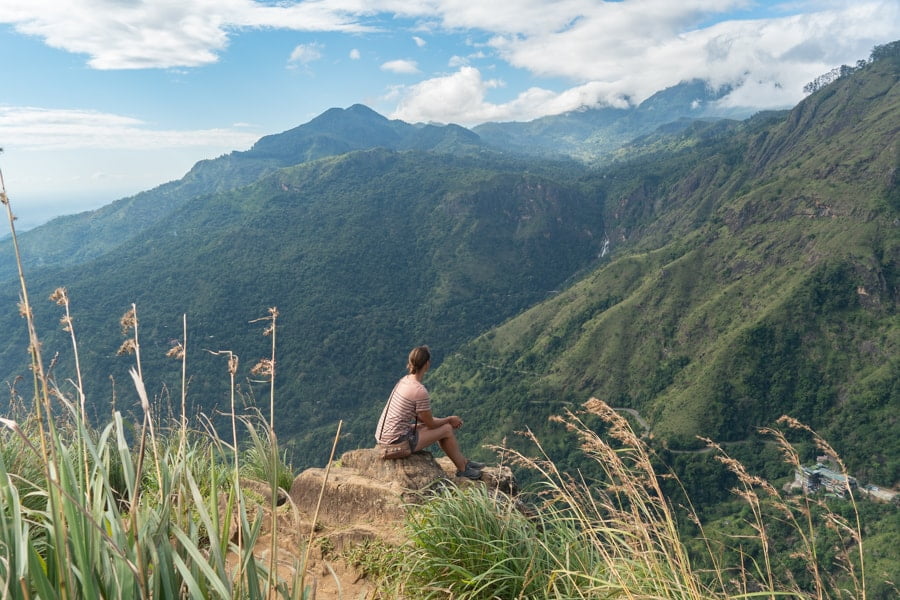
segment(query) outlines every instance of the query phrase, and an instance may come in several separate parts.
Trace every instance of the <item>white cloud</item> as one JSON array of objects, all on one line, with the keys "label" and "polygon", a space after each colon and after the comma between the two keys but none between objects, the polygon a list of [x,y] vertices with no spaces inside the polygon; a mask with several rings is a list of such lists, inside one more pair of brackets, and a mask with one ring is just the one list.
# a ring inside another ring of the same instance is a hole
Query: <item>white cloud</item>
[{"label": "white cloud", "polygon": [[230,129],[182,130],[166,130],[154,129],[138,119],[120,115],[80,110],[59,110],[30,107],[0,106],[0,137],[9,151],[100,149],[155,150],[170,148],[199,147],[215,147],[233,149],[247,148],[259,138],[258,134]]},{"label": "white cloud", "polygon": [[308,44],[300,44],[295,47],[291,53],[288,62],[290,66],[304,65],[322,58],[322,51],[323,47],[321,44],[313,42]]},{"label": "white cloud", "polygon": [[[477,68],[464,66],[455,73],[426,80],[401,90],[398,107],[390,117],[412,122],[450,122],[466,125],[493,120],[508,120],[509,116],[517,112],[516,107],[510,105],[497,105],[486,102],[485,97],[488,90],[503,86],[502,82],[496,79],[484,80]],[[552,92],[536,91],[530,92],[536,96],[552,96]]]},{"label": "white cloud", "polygon": [[693,78],[708,79],[713,86],[730,85],[735,90],[721,102],[724,107],[787,108],[803,98],[803,85],[840,63],[852,64],[879,43],[900,37],[900,3],[893,1],[793,3],[784,5],[785,17],[750,20],[728,20],[705,26],[723,13],[749,4],[740,0],[686,0],[676,3],[665,0],[609,2],[562,0],[549,12],[545,3],[524,0],[504,2],[502,7],[484,3],[442,3],[445,27],[478,28],[495,33],[487,43],[507,63],[542,77],[568,79],[574,86],[559,93],[535,87],[521,92],[514,100],[498,104],[487,101],[489,88],[464,57],[454,56],[448,62],[451,68],[462,67],[456,74],[429,79],[404,89],[394,116],[415,121],[435,121],[474,124],[488,120],[524,120],[588,106],[623,106],[627,99],[636,104],[662,89]]},{"label": "white cloud", "polygon": [[[495,56],[536,76],[568,80],[573,87],[595,84],[604,89],[604,95],[627,95],[638,101],[663,88],[696,76],[747,88],[741,101],[752,101],[766,86],[760,82],[776,82],[779,92],[767,101],[791,104],[801,98],[803,84],[831,68],[866,56],[874,45],[900,38],[900,4],[895,0],[803,0],[761,5],[780,17],[754,20],[727,20],[732,11],[755,9],[761,4],[750,0],[629,0],[618,2],[587,0],[509,0],[502,2],[467,2],[459,0],[286,0],[278,3],[259,0],[67,0],[1,0],[0,23],[10,23],[19,31],[39,38],[52,47],[87,55],[89,66],[99,69],[166,68],[198,66],[215,62],[228,45],[229,37],[247,29],[285,29],[308,32],[366,33],[383,28],[387,18],[413,20],[422,31],[468,32],[479,46],[491,48]],[[411,61],[391,61],[383,69],[406,74],[418,73]],[[453,69],[466,63],[456,56],[449,63]],[[416,35],[412,39],[421,46],[426,40]]]},{"label": "white cloud", "polygon": [[415,74],[420,73],[416,62],[409,60],[393,60],[384,63],[380,66],[382,70],[400,74]]},{"label": "white cloud", "polygon": [[[302,2],[266,4],[252,0],[132,0],[125,2],[110,0],[3,0],[0,22],[11,24],[20,32],[40,38],[49,46],[88,56],[88,64],[95,69],[120,69],[190,67],[213,63],[227,46],[229,36],[243,29],[274,28],[310,32],[339,32],[356,33],[373,30],[357,20],[357,16],[342,7],[340,2]],[[361,6],[354,9],[357,14],[369,13]]]},{"label": "white cloud", "polygon": [[704,27],[703,23],[745,3],[735,2],[649,0],[642,3],[631,2],[582,4],[569,14],[573,21],[563,27],[537,29],[511,25],[508,32],[499,31],[488,43],[509,63],[541,76],[564,77],[575,82],[602,82],[640,101],[658,90],[692,78],[710,78],[714,84],[752,85],[767,81],[778,83],[783,91],[769,100],[786,107],[801,99],[803,84],[830,67],[865,56],[878,41],[900,36],[900,4],[894,1],[838,2],[785,6],[795,10],[808,9],[805,13],[758,20],[728,20]]},{"label": "white cloud", "polygon": [[[186,81],[191,74],[186,68],[216,63],[233,37],[248,31],[285,30],[317,34],[338,33],[366,35],[391,29],[396,38],[429,45],[431,58],[437,60],[444,42],[460,41],[476,52],[469,54],[458,45],[443,57],[452,73],[421,75],[418,63],[402,59],[383,63],[383,71],[422,79],[413,85],[392,87],[381,99],[395,107],[392,116],[410,121],[441,121],[471,125],[490,120],[525,120],[593,105],[623,106],[685,79],[705,78],[715,85],[730,84],[735,89],[721,104],[755,108],[791,106],[802,97],[802,85],[838,65],[866,57],[874,45],[900,39],[900,2],[893,0],[729,0],[506,0],[497,3],[462,0],[41,0],[0,0],[0,30],[14,29],[57,49],[82,56],[92,69],[166,68]],[[160,173],[176,177],[201,157],[248,147],[258,138],[244,123],[227,128],[180,131],[158,127],[128,116],[96,111],[0,106],[0,145],[5,146],[4,167],[12,167],[6,178],[28,178],[35,190],[49,189],[42,181],[51,178],[61,198],[75,193],[75,181],[91,180],[90,173],[108,174],[95,180],[112,184],[127,172],[132,192],[160,182]],[[303,43],[293,50],[289,64],[297,66],[322,58],[323,45]],[[527,82],[497,100],[505,80],[484,75],[501,72],[507,82]],[[777,15],[748,21],[728,16],[736,14]],[[362,52],[353,47],[348,58],[359,61]],[[313,107],[303,106],[298,115],[309,114]],[[506,65],[521,71],[507,76]],[[73,100],[58,96],[55,105]]]}]

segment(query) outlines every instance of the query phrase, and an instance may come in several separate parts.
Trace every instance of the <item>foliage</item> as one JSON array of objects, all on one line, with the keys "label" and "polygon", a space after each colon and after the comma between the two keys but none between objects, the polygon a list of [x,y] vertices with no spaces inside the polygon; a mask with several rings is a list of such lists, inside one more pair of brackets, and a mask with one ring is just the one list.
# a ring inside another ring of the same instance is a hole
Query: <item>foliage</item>
[{"label": "foliage", "polygon": [[270,438],[271,433],[268,428],[259,428],[255,426],[254,422],[265,424],[263,418],[253,419],[248,417],[243,419],[247,435],[250,439],[250,444],[243,453],[244,459],[241,472],[250,478],[257,481],[274,481],[279,489],[290,491],[294,478],[294,471],[287,459],[286,451],[280,456],[273,456],[272,449],[277,447],[277,441]]},{"label": "foliage", "polygon": [[404,548],[391,545],[374,537],[357,544],[348,545],[340,552],[339,557],[359,571],[362,576],[367,578],[375,584],[390,587],[397,576],[397,565],[405,560]]},{"label": "foliage", "polygon": [[[601,218],[594,199],[564,179],[569,171],[539,166],[524,174],[520,160],[474,160],[381,150],[326,159],[278,172],[239,192],[202,198],[134,241],[87,267],[35,274],[30,285],[41,294],[64,283],[77,303],[76,313],[85,350],[81,358],[87,378],[88,415],[98,423],[108,418],[110,407],[98,400],[116,396],[117,382],[128,381],[127,362],[114,356],[108,340],[118,328],[117,316],[132,303],[142,306],[145,342],[144,368],[163,385],[150,392],[165,401],[166,390],[178,389],[178,364],[164,357],[186,314],[193,335],[186,342],[196,374],[191,380],[188,413],[212,415],[217,428],[229,425],[215,414],[228,402],[224,378],[213,376],[223,363],[209,352],[227,347],[242,359],[237,378],[242,397],[251,402],[259,385],[246,369],[264,352],[252,324],[261,306],[280,306],[285,337],[277,360],[288,376],[278,380],[278,431],[293,452],[289,460],[308,465],[324,462],[323,448],[339,417],[348,419],[347,448],[368,442],[381,398],[403,367],[405,349],[426,340],[439,350],[452,347],[541,298],[574,271],[593,261],[601,244],[596,229]],[[10,373],[22,372],[20,328],[10,323],[10,336],[4,339],[0,361]],[[48,330],[57,317],[39,302],[34,311],[39,324]],[[74,368],[71,353],[61,353],[57,369],[63,381]],[[48,334],[46,344],[58,347],[61,336]]]},{"label": "foliage", "polygon": [[[412,514],[408,522],[412,547],[407,557],[395,563],[401,574],[390,581],[389,594],[401,595],[415,589],[417,598],[702,598],[769,597],[868,598],[862,558],[863,541],[854,504],[845,512],[816,498],[784,498],[773,486],[718,449],[718,457],[736,477],[736,489],[747,510],[740,526],[707,534],[689,508],[684,522],[678,519],[677,510],[661,488],[665,477],[657,474],[650,449],[633,432],[624,419],[604,403],[593,400],[585,405],[586,411],[607,422],[609,435],[600,436],[572,411],[561,421],[576,435],[586,456],[600,467],[603,476],[596,480],[559,470],[547,457],[536,437],[529,436],[539,451],[537,460],[514,451],[513,460],[540,473],[540,483],[530,502],[517,502],[483,487],[445,489]],[[795,466],[796,453],[783,432],[771,430],[775,443]],[[843,566],[836,575],[822,569],[836,559]],[[793,420],[787,426],[810,431]],[[815,442],[830,450],[814,433]]]},{"label": "foliage", "polygon": [[[177,436],[164,452],[160,447],[146,448],[147,458],[160,452],[159,474],[141,472],[141,458],[129,447],[127,427],[118,416],[96,435],[70,414],[72,426],[45,437],[58,461],[41,454],[38,431],[21,427],[13,420],[4,420],[3,448],[23,447],[15,462],[0,458],[0,491],[5,509],[0,520],[0,585],[6,598],[65,598],[74,597],[151,598],[168,597],[267,598],[267,571],[250,553],[260,531],[259,517],[251,521],[239,487],[221,477],[223,457],[210,452],[208,443],[179,445]],[[232,513],[240,525],[242,541],[235,545],[230,527]],[[293,598],[288,582],[279,586],[279,597]],[[225,489],[229,510],[220,514],[220,492]],[[120,468],[125,487],[118,489],[116,481]]]},{"label": "foliage", "polygon": [[491,598],[538,597],[547,590],[553,590],[556,597],[573,598],[596,577],[602,554],[602,549],[585,542],[586,534],[580,530],[576,515],[564,510],[532,521],[518,510],[514,503],[501,494],[494,495],[480,486],[464,491],[446,490],[420,510],[410,523],[410,538],[415,550],[408,569],[410,579],[404,587],[418,590],[422,597]]},{"label": "foliage", "polygon": [[[171,440],[157,431],[142,374],[138,317],[134,305],[120,321],[126,340],[122,347],[137,358],[129,372],[143,412],[143,423],[135,429],[126,425],[120,412],[114,411],[110,422],[97,432],[86,421],[86,405],[74,323],[66,290],[57,288],[51,299],[65,310],[62,322],[76,356],[75,396],[66,395],[57,385],[43,359],[21,261],[17,261],[22,313],[27,323],[34,391],[21,426],[14,418],[0,418],[0,499],[0,592],[4,598],[166,598],[187,597],[220,598],[307,598],[302,575],[294,582],[278,580],[274,530],[269,563],[259,562],[253,551],[261,531],[262,513],[251,521],[239,480],[239,455],[236,444],[221,454],[215,451],[227,447],[217,438],[196,439],[188,430],[184,412]],[[18,252],[13,215],[4,189],[0,188],[0,200],[6,206],[14,243]],[[270,456],[278,456],[270,426]],[[26,402],[13,395],[13,405],[24,408]],[[234,471],[228,471],[228,461],[233,457]],[[272,524],[276,518],[272,493]],[[267,484],[275,490],[274,476]]]},{"label": "foliage", "polygon": [[[751,439],[756,429],[787,413],[803,419],[832,438],[854,472],[887,487],[897,482],[898,439],[887,430],[895,425],[899,331],[897,319],[900,255],[894,213],[881,202],[884,186],[896,169],[893,149],[900,90],[893,67],[875,62],[830,86],[830,94],[813,95],[788,114],[761,116],[735,127],[732,135],[710,144],[624,164],[584,179],[585,186],[601,186],[609,207],[607,236],[635,238],[558,294],[457,349],[432,376],[431,391],[458,414],[481,415],[464,435],[473,442],[496,442],[527,423],[555,449],[554,459],[566,461],[571,453],[538,419],[555,408],[593,395],[642,414],[659,442],[679,451],[697,449],[696,434],[734,443]],[[849,165],[854,175],[826,171],[837,163]],[[871,91],[866,100],[857,95],[860,87]]]},{"label": "foliage", "polygon": [[[346,417],[343,448],[371,445],[373,423],[411,345],[427,342],[437,352],[429,382],[436,412],[464,415],[461,443],[476,454],[527,426],[542,436],[548,455],[564,469],[596,469],[546,418],[595,395],[646,420],[648,440],[705,494],[703,516],[718,514],[724,485],[734,479],[703,456],[697,434],[722,441],[730,451],[751,453],[760,447],[754,431],[788,412],[827,434],[860,480],[892,486],[900,473],[900,441],[897,437],[900,259],[896,125],[900,111],[896,44],[875,49],[871,62],[822,88],[790,111],[760,114],[741,122],[679,123],[639,138],[603,168],[480,152],[460,130],[424,131],[404,149],[347,149],[349,132],[359,125],[379,141],[393,130],[359,108],[273,139],[256,150],[199,164],[185,179],[74,220],[72,229],[54,229],[30,286],[40,297],[65,284],[77,302],[73,311],[86,351],[61,350],[45,377],[62,397],[73,397],[84,420],[98,426],[120,417],[128,441],[148,436],[145,405],[158,415],[178,416],[177,390],[182,390],[181,413],[207,415],[211,431],[233,426],[235,392],[252,410],[260,388],[272,386],[283,455],[254,457],[259,471],[282,478],[276,464],[323,465],[333,424]],[[45,419],[63,412],[34,374],[18,378],[30,366],[21,349],[34,347],[13,309],[21,292],[11,285],[0,288],[1,322],[0,368],[16,394],[34,384]],[[121,311],[136,304],[142,307],[143,381],[160,382],[154,390],[132,390],[131,360],[113,356]],[[276,363],[283,377],[259,379],[246,368],[270,350],[258,337],[260,307],[281,306],[284,336]],[[599,131],[614,115],[593,113],[559,121],[566,136]],[[28,309],[27,317],[48,332],[60,315],[43,301]],[[127,490],[125,455],[113,452],[108,474],[114,490]],[[192,378],[164,354],[181,338],[191,358]],[[156,438],[147,447],[160,449],[143,476],[164,483],[164,448]],[[221,348],[232,348],[242,361],[226,382]],[[238,422],[228,439],[250,439],[252,427]],[[891,531],[891,518],[874,512],[871,527]],[[50,332],[42,342],[56,349],[69,332]],[[46,503],[40,494],[23,493],[23,503]],[[21,457],[11,439],[7,465]],[[323,138],[323,125],[348,125]],[[91,251],[71,250],[96,235]],[[185,314],[193,335],[180,338]],[[202,495],[206,478],[194,476]]]}]

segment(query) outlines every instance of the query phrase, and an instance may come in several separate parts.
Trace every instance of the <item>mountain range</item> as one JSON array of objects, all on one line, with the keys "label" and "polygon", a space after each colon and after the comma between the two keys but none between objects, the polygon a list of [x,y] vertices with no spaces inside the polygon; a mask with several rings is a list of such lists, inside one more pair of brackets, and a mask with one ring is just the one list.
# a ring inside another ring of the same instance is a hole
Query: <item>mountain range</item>
[{"label": "mountain range", "polygon": [[[717,109],[714,101],[724,95],[725,90],[713,92],[705,82],[692,81],[659,92],[635,107],[588,109],[540,119],[527,123],[488,123],[470,130],[454,125],[411,124],[385,118],[363,105],[330,109],[307,123],[285,132],[263,137],[247,151],[237,151],[212,159],[200,161],[182,178],[92,211],[60,217],[32,232],[21,234],[23,244],[29,249],[24,258],[26,268],[76,264],[101,255],[151,225],[194,197],[241,187],[281,168],[357,150],[382,148],[399,151],[417,151],[476,156],[486,153],[548,157],[554,160],[586,159],[595,163],[615,157],[611,153],[636,138],[653,132],[661,125],[682,119],[681,126],[686,126],[692,119],[748,115],[728,109]],[[15,276],[16,270],[11,247],[0,247],[0,280]]]},{"label": "mountain range", "polygon": [[[692,452],[698,435],[734,443],[750,442],[755,430],[788,413],[823,431],[859,474],[890,486],[900,480],[898,318],[900,247],[900,44],[893,44],[791,109],[738,119],[697,112],[718,96],[697,82],[683,84],[632,109],[585,110],[522,124],[487,124],[474,129],[393,122],[360,105],[328,111],[295,129],[260,139],[250,150],[199,162],[185,177],[88,213],[59,218],[20,236],[31,297],[46,298],[58,285],[68,288],[91,415],[102,421],[114,407],[128,411],[138,406],[126,372],[135,358],[118,356],[121,315],[134,304],[139,318],[142,363],[161,415],[175,414],[182,365],[164,357],[187,321],[189,409],[220,423],[228,404],[229,377],[221,351],[239,355],[242,402],[261,405],[269,387],[248,369],[272,350],[258,319],[277,306],[276,427],[299,467],[324,462],[338,420],[345,421],[344,448],[371,445],[375,420],[411,346],[427,342],[435,352],[436,370],[429,376],[436,412],[465,414],[464,445],[496,444],[525,426],[554,435],[545,417],[594,396],[641,414],[665,449]],[[16,307],[18,287],[10,248],[2,249],[0,376],[10,383],[25,372],[27,340]],[[38,300],[34,309],[44,347],[58,353],[53,372],[64,390],[74,378],[74,354],[58,325],[60,307]]]}]

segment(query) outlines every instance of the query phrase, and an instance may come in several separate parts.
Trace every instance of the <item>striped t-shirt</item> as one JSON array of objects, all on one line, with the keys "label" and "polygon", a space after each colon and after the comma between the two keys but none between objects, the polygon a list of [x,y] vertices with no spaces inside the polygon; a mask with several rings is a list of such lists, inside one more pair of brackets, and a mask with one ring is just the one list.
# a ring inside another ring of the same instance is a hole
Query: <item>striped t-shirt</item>
[{"label": "striped t-shirt", "polygon": [[394,389],[381,415],[375,433],[376,440],[380,443],[392,443],[409,432],[413,425],[417,412],[430,410],[430,398],[426,387],[412,375],[407,375],[400,380]]}]

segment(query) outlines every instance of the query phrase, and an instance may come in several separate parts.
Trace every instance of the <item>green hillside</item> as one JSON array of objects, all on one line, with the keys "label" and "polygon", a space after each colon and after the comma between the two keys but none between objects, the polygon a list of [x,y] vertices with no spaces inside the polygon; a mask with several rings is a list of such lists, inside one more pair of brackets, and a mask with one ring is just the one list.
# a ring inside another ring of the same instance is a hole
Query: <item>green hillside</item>
[{"label": "green hillside", "polygon": [[[136,305],[142,369],[163,439],[180,402],[183,363],[165,356],[187,328],[187,402],[192,426],[217,428],[215,438],[230,441],[230,377],[224,352],[237,354],[238,405],[268,407],[269,381],[251,368],[275,348],[274,429],[294,471],[326,463],[339,420],[343,422],[338,452],[372,445],[375,421],[412,345],[431,345],[436,368],[426,378],[436,415],[463,415],[460,443],[475,458],[498,462],[489,445],[506,444],[534,457],[535,446],[515,433],[531,429],[560,473],[554,495],[573,534],[550,558],[569,553],[587,528],[567,517],[573,488],[601,529],[585,548],[606,555],[614,539],[640,538],[660,503],[647,512],[634,499],[656,490],[674,505],[664,524],[691,579],[722,576],[722,583],[756,568],[808,590],[812,562],[846,583],[837,547],[861,548],[871,599],[897,595],[899,510],[893,504],[814,497],[793,507],[809,518],[810,535],[800,541],[781,516],[768,522],[730,492],[737,483],[760,487],[761,480],[729,472],[697,438],[711,438],[779,494],[793,473],[773,443],[756,432],[786,414],[814,428],[836,449],[860,484],[900,485],[900,82],[900,41],[874,50],[873,60],[849,67],[790,111],[761,113],[745,120],[667,120],[665,97],[646,105],[663,126],[620,145],[603,168],[488,150],[474,133],[459,127],[415,126],[386,119],[361,106],[329,111],[306,125],[262,140],[251,150],[199,163],[185,178],[85,215],[62,219],[23,237],[27,282],[46,366],[61,390],[74,398],[75,357],[59,306],[46,300],[59,285],[68,289],[89,417],[103,425],[115,409],[125,414],[116,443],[123,457],[132,455],[126,441],[143,415],[128,372],[136,358],[118,355],[124,312]],[[26,327],[18,312],[19,285],[8,276],[0,289],[0,379],[10,386],[9,403],[32,408]],[[617,117],[595,113],[491,130],[514,145],[576,136],[570,149],[599,143]],[[627,412],[641,438],[609,436],[601,416],[584,416],[584,448],[552,416],[579,408],[592,396]],[[471,553],[492,568],[506,563],[483,553],[497,536],[477,517],[452,517],[435,527],[436,573],[447,574],[446,543],[461,546],[451,521],[479,532]],[[534,554],[524,542],[538,534],[568,531],[550,521],[530,521],[515,507],[501,525],[527,524],[522,540],[504,539],[523,556],[524,579],[532,583]],[[607,470],[621,455],[639,464],[639,468],[680,477],[633,480],[630,491]],[[176,498],[162,477],[181,470],[149,466],[155,472],[164,523]],[[215,459],[200,447],[198,468],[211,471],[210,507],[220,498]],[[34,503],[84,497],[76,487],[21,496]],[[623,553],[625,571],[641,582],[655,582],[630,550]],[[10,420],[5,462],[15,462],[23,440]],[[823,449],[790,431],[804,463]],[[744,544],[757,534],[768,536],[772,562]],[[72,514],[87,532],[105,534],[78,504]],[[866,541],[836,532],[842,518],[857,522]],[[637,529],[616,530],[615,511],[637,518]],[[276,337],[263,335],[271,307],[277,307]],[[51,512],[31,512],[24,525],[40,525]],[[681,516],[685,491],[699,518]],[[1,260],[9,276],[15,266],[6,247]],[[163,533],[156,547],[170,551],[171,534]],[[661,545],[647,544],[646,557],[659,557]],[[815,557],[795,552],[804,544],[814,547]],[[719,558],[742,571],[721,572]],[[30,560],[34,572],[48,576],[40,561]],[[79,564],[91,565],[90,553],[78,552]],[[491,515],[500,505],[485,496]],[[68,468],[64,483],[80,479]],[[50,569],[67,578],[72,569]]]},{"label": "green hillside", "polygon": [[[411,344],[429,343],[437,355],[433,381],[437,412],[463,412],[474,425],[463,432],[465,444],[476,447],[527,426],[543,428],[546,415],[595,395],[647,417],[657,440],[673,449],[693,448],[697,434],[738,442],[786,412],[826,433],[859,474],[888,485],[898,480],[897,401],[898,197],[898,63],[896,43],[785,113],[763,113],[745,121],[679,123],[630,144],[619,161],[603,169],[481,152],[470,132],[459,127],[416,127],[385,119],[363,107],[329,111],[306,126],[261,140],[252,150],[200,164],[175,187],[204,182],[170,203],[125,202],[148,218],[90,257],[27,272],[33,297],[44,298],[59,285],[69,289],[93,414],[99,418],[134,401],[125,383],[131,359],[114,356],[120,341],[118,319],[134,303],[139,307],[146,373],[163,414],[179,395],[180,367],[164,357],[187,315],[191,410],[212,415],[227,402],[228,379],[222,359],[209,351],[231,350],[240,356],[243,401],[258,402],[268,389],[248,373],[252,365],[271,351],[257,320],[272,306],[279,308],[276,391],[279,434],[292,445],[296,465],[321,464],[323,440],[329,439],[339,419],[345,419],[344,448],[370,445],[372,424]],[[24,373],[24,331],[16,311],[16,286],[2,289],[0,368],[4,381]],[[72,375],[72,354],[58,325],[58,308],[47,303],[36,308],[44,345],[59,354],[56,376],[63,386]],[[106,227],[137,214],[113,207],[97,222]],[[353,144],[397,145],[399,149],[353,150]]]},{"label": "green hillside", "polygon": [[900,480],[900,440],[896,436],[900,390],[900,277],[900,205],[897,201],[900,109],[900,60],[896,56],[867,65],[808,98],[788,114],[765,114],[733,127],[731,135],[674,153],[656,154],[586,178],[583,184],[601,190],[607,199],[605,224],[614,249],[613,258],[561,293],[463,347],[445,362],[432,382],[434,394],[456,412],[479,415],[477,429],[468,439],[497,441],[526,426],[544,431],[543,417],[596,396],[615,406],[639,410],[662,445],[677,449],[695,448],[697,434],[722,441],[749,441],[756,427],[771,425],[781,414],[790,414],[823,432],[859,476],[890,486]]},{"label": "green hillside", "polygon": [[[59,217],[44,225],[19,235],[27,270],[82,264],[117,248],[156,224],[196,197],[226,191],[247,185],[281,168],[353,151],[380,147],[397,150],[414,149],[444,153],[472,153],[480,150],[481,144],[476,135],[457,126],[436,126],[418,127],[399,121],[391,121],[362,105],[355,105],[345,109],[331,109],[307,123],[287,131],[263,137],[247,151],[237,151],[212,159],[199,161],[183,178],[117,201],[96,210]],[[10,244],[0,247],[0,281],[14,277],[17,271]]]},{"label": "green hillside", "polygon": [[[614,151],[638,136],[680,117],[684,119],[726,114],[710,106],[718,94],[706,88],[704,82],[684,82],[655,95],[634,108],[577,111],[524,123],[491,123],[480,126],[473,131],[458,126],[413,125],[397,120],[390,120],[359,104],[344,109],[331,108],[307,123],[281,133],[264,136],[247,151],[235,151],[213,159],[201,160],[182,178],[91,211],[59,217],[35,229],[20,234],[24,264],[29,270],[83,264],[124,244],[196,197],[242,187],[282,168],[354,151],[381,148],[396,150],[414,150],[479,157],[489,152],[531,154],[582,159],[592,161],[609,158]],[[13,278],[16,271],[11,247],[0,245],[0,281]],[[695,108],[700,101],[703,109]]]},{"label": "green hillside", "polygon": [[[285,441],[293,441],[298,465],[324,461],[317,439],[331,437],[338,418],[349,420],[347,445],[368,445],[382,398],[403,367],[407,348],[427,341],[444,353],[545,298],[572,274],[594,262],[602,247],[602,211],[596,198],[570,182],[580,173],[567,166],[409,151],[371,150],[327,158],[281,170],[239,190],[198,197],[124,245],[82,266],[35,273],[28,281],[34,298],[46,298],[58,285],[69,288],[83,371],[88,374],[88,392],[96,418],[107,416],[114,394],[121,409],[134,405],[127,384],[131,358],[114,356],[120,342],[118,319],[133,303],[137,304],[146,374],[157,386],[161,411],[179,394],[180,365],[163,357],[174,339],[182,338],[182,314],[187,314],[191,410],[212,415],[229,400],[224,360],[206,351],[235,351],[242,361],[239,379],[247,389],[250,367],[270,352],[260,324],[250,324],[273,306],[279,308],[277,428]],[[9,332],[0,348],[5,381],[24,372],[24,329],[16,312],[15,286],[3,288],[3,330]],[[36,309],[45,346],[59,352],[58,381],[73,377],[71,352],[58,326],[58,307],[42,302]]]}]

